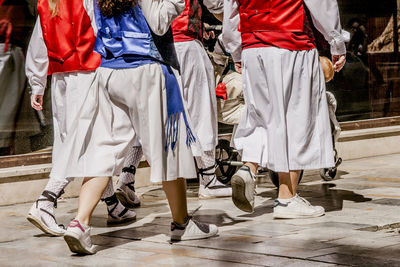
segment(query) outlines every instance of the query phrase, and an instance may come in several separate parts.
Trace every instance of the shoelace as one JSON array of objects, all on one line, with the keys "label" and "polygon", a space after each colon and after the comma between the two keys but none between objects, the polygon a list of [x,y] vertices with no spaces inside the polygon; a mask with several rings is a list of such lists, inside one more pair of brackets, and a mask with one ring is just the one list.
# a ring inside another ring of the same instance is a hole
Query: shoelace
[{"label": "shoelace", "polygon": [[297,197],[297,198],[303,202],[308,206],[312,206],[311,203],[302,197],[301,198],[298,194]]}]

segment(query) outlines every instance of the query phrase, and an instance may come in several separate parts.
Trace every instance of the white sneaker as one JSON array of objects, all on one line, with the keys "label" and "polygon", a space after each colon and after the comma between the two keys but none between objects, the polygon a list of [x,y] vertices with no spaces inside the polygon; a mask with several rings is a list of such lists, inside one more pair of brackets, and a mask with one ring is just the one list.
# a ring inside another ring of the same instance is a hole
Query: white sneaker
[{"label": "white sneaker", "polygon": [[286,204],[282,203],[277,200],[274,201],[274,205],[273,216],[275,218],[285,219],[304,218],[310,218],[322,216],[325,214],[324,208],[320,206],[312,206],[308,201],[296,194],[296,196],[292,198],[292,200]]},{"label": "white sneaker", "polygon": [[183,225],[172,222],[171,225],[171,241],[179,241],[188,240],[203,239],[208,238],[214,236],[218,234],[218,228],[216,225],[203,223],[193,219],[193,217],[189,217],[187,222]]},{"label": "white sneaker", "polygon": [[256,192],[255,193],[256,185],[256,180],[255,176],[251,172],[249,166],[242,166],[234,175],[231,180],[232,190],[232,200],[236,207],[243,211],[248,212],[253,212],[255,203],[254,201]]},{"label": "white sneaker", "polygon": [[96,247],[92,244],[90,236],[91,227],[86,227],[81,224],[78,219],[73,219],[70,223],[66,231],[64,238],[69,247],[72,252],[79,254],[87,255],[91,255],[96,253]]},{"label": "white sneaker", "polygon": [[116,191],[115,193],[117,197],[122,204],[126,207],[132,208],[140,206],[141,203],[139,197],[136,195],[134,186],[134,182],[126,184],[123,183],[119,181],[118,180],[117,185]]},{"label": "white sneaker", "polygon": [[[65,229],[64,229],[57,224],[54,214],[50,211],[38,207],[38,201],[36,201],[32,206],[29,211],[27,218],[28,221],[45,233],[50,235],[53,236],[63,236],[65,232]],[[42,216],[42,212],[47,213],[46,218]]]},{"label": "white sneaker", "polygon": [[213,186],[205,187],[204,185],[200,185],[199,188],[199,199],[207,199],[225,197],[231,197],[232,195],[232,188],[228,186],[224,185],[217,186]]}]

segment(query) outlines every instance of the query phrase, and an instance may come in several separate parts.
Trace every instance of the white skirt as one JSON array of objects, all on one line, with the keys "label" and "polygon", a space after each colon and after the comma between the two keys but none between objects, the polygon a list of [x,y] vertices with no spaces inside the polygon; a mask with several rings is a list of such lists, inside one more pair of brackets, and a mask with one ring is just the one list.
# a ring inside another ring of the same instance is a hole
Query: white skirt
[{"label": "white skirt", "polygon": [[175,43],[175,47],[181,71],[181,77],[183,85],[183,97],[186,103],[190,118],[193,123],[193,130],[198,140],[201,151],[196,151],[196,147],[193,147],[193,152],[196,156],[200,156],[203,151],[209,151],[214,150],[218,142],[218,129],[217,108],[215,86],[215,79],[213,66],[200,41],[199,40],[188,41]]},{"label": "white skirt", "polygon": [[53,133],[54,138],[52,152],[52,160],[53,166],[50,178],[62,179],[66,178],[65,174],[63,173],[65,168],[75,168],[76,166],[72,165],[63,167],[63,165],[72,161],[68,158],[72,155],[61,152],[69,149],[62,147],[68,145],[66,138],[69,133],[73,133],[76,129],[73,129],[75,122],[78,118],[78,114],[83,107],[85,98],[89,91],[90,86],[94,79],[95,73],[94,71],[86,72],[79,72],[57,73],[52,75],[51,84],[51,94],[53,123]]},{"label": "white skirt", "polygon": [[263,47],[261,48],[252,48],[244,50],[242,55],[243,73],[243,87],[245,102],[245,110],[237,129],[234,140],[236,148],[242,151],[242,160],[246,162],[253,162],[277,172],[286,172],[293,170],[316,169],[334,166],[334,160],[331,131],[325,89],[325,84],[323,72],[320,66],[317,50],[293,51],[272,47]]},{"label": "white skirt", "polygon": [[173,180],[180,178],[191,178],[196,177],[195,167],[191,150],[186,144],[186,130],[183,117],[180,118],[178,141],[174,151],[170,149],[166,152],[164,148],[165,133],[164,126],[167,121],[165,80],[160,64],[149,64],[133,69],[118,69],[98,68],[88,93],[85,98],[82,108],[79,112],[79,117],[72,128],[77,130],[67,135],[68,145],[62,147],[66,149],[61,153],[65,155],[71,155],[65,168],[54,166],[54,169],[64,173],[66,177],[90,177],[119,175],[123,166],[124,159],[132,145],[141,145],[146,159],[151,167],[151,182],[157,182]]}]

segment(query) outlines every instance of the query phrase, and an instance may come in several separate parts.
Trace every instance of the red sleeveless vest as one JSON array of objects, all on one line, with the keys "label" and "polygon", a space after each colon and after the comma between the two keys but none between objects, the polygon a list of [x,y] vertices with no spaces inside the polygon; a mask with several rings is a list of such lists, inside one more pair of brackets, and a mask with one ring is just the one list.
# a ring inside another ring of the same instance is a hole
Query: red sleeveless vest
[{"label": "red sleeveless vest", "polygon": [[256,0],[240,0],[240,7],[239,11],[240,15],[240,20],[239,31],[243,33],[266,31],[289,32],[303,32],[303,12],[304,14],[303,0],[268,0],[264,1]]},{"label": "red sleeveless vest", "polygon": [[202,8],[200,4],[199,0],[185,0],[186,7],[182,13],[173,21],[171,25],[175,42],[179,42],[192,40],[197,39],[202,39],[202,33],[203,29],[202,22]]},{"label": "red sleeveless vest", "polygon": [[44,41],[48,50],[49,64],[48,74],[77,71],[86,71],[95,70],[100,64],[100,55],[94,52],[95,36],[91,24],[90,19],[83,6],[83,0],[60,0],[59,5],[59,11],[56,16],[52,16],[49,9],[48,0],[39,0],[38,5],[38,11],[40,18]]}]

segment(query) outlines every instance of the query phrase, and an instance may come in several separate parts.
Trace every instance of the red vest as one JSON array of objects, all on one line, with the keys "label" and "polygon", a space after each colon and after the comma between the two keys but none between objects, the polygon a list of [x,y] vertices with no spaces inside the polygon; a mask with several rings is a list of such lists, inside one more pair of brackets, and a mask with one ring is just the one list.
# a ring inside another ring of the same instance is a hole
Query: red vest
[{"label": "red vest", "polygon": [[303,15],[304,11],[303,4],[303,0],[266,0],[262,1],[258,0],[240,0],[240,7],[239,11],[240,15],[240,20],[239,31],[243,33],[266,31],[289,32],[303,32]]},{"label": "red vest", "polygon": [[202,8],[200,4],[199,0],[185,0],[186,7],[182,13],[173,21],[171,25],[175,42],[179,42],[192,40],[197,39],[202,39],[202,32],[203,28],[202,23]]},{"label": "red vest", "polygon": [[48,0],[39,0],[38,5],[38,11],[40,18],[44,41],[48,50],[49,64],[48,74],[77,71],[86,71],[95,70],[100,64],[100,55],[94,52],[95,36],[91,24],[90,19],[83,6],[83,0],[61,0],[59,3],[59,11],[57,15],[53,17],[50,12],[48,4]]}]

